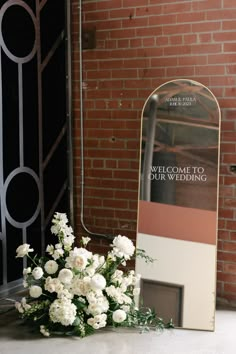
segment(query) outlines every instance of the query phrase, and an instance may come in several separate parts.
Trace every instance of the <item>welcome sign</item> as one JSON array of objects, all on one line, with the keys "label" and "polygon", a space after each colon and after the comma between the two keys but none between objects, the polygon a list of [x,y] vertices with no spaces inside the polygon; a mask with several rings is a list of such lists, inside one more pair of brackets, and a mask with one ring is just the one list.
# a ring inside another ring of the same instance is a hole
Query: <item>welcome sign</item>
[{"label": "welcome sign", "polygon": [[142,274],[142,298],[146,306],[154,307],[157,313],[166,320],[173,319],[177,327],[210,330],[214,329],[216,267],[218,181],[219,153],[219,136],[220,114],[218,102],[210,90],[196,81],[182,79],[168,82],[156,89],[149,97],[145,103],[142,116],[142,131],[140,155],[140,191],[138,216],[137,247],[145,250],[154,258],[158,260],[151,265],[147,265],[141,260],[136,260],[136,270]]}]

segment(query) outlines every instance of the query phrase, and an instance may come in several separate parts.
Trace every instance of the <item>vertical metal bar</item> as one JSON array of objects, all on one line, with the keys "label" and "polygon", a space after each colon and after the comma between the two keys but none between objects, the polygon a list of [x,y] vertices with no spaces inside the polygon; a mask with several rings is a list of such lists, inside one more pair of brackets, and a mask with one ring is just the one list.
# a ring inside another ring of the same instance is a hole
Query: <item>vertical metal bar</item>
[{"label": "vertical metal bar", "polygon": [[[2,61],[1,46],[0,48],[0,118],[1,116],[0,123],[0,176],[0,189],[1,197],[3,194],[4,177],[3,172],[3,100],[2,79]],[[6,234],[6,229],[5,208],[5,204],[2,197],[1,198],[1,210],[2,242],[2,256],[3,278],[3,285],[4,287],[7,283],[7,255]]]},{"label": "vertical metal bar", "polygon": [[19,119],[19,152],[20,166],[23,167],[24,165],[24,131],[23,112],[23,85],[22,68],[22,64],[20,63],[18,63],[18,99]]},{"label": "vertical metal bar", "polygon": [[37,52],[37,71],[38,73],[37,77],[38,81],[38,126],[39,148],[39,178],[40,182],[39,191],[39,199],[41,207],[41,244],[42,254],[45,250],[45,235],[44,218],[45,220],[44,211],[44,196],[43,192],[44,188],[43,163],[43,149],[42,116],[42,78],[41,63],[41,59],[40,24],[40,4],[39,0],[36,0],[36,14],[37,28],[36,32]]}]

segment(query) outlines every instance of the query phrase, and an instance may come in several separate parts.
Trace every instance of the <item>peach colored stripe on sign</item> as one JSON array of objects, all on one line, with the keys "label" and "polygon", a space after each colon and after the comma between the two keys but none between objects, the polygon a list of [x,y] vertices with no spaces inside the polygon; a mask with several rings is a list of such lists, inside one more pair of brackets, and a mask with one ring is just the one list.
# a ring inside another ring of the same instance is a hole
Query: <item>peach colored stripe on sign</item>
[{"label": "peach colored stripe on sign", "polygon": [[152,235],[197,242],[211,244],[216,244],[217,239],[216,235],[217,219],[217,213],[213,211],[189,208],[170,205],[144,201],[140,200],[139,203],[139,209],[138,232]]}]

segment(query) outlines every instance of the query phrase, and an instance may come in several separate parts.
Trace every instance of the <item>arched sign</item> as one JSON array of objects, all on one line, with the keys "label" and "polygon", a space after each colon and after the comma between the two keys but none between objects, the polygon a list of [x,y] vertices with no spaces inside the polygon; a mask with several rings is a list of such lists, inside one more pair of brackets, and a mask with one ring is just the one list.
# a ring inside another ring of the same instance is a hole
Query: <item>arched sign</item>
[{"label": "arched sign", "polygon": [[215,97],[209,89],[201,84],[192,80],[178,79],[166,83],[157,88],[148,98],[144,106],[142,116],[142,131],[140,161],[140,189],[138,218],[137,247],[143,249],[156,260],[153,264],[147,264],[140,260],[136,261],[136,271],[142,274],[141,294],[145,306],[154,307],[158,315],[168,321],[171,317],[176,326],[191,329],[214,330],[216,274],[217,216],[218,206],[219,144],[220,111],[218,103]]}]

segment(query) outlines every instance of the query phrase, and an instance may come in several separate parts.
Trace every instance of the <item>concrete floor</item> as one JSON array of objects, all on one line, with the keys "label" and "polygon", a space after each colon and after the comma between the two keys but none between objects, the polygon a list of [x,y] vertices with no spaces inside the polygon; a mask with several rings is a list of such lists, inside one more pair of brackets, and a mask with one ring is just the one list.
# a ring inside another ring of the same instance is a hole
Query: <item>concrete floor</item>
[{"label": "concrete floor", "polygon": [[13,311],[0,315],[0,354],[41,354],[45,353],[56,354],[158,354],[236,354],[236,311],[222,310],[216,311],[216,328],[215,332],[194,331],[175,329],[162,332],[151,332],[140,334],[133,330],[123,330],[115,331],[111,329],[100,330],[95,334],[89,337],[82,339],[73,337],[65,338],[46,338],[39,335],[30,335],[28,328],[21,325],[20,321],[15,318],[17,314]]}]

